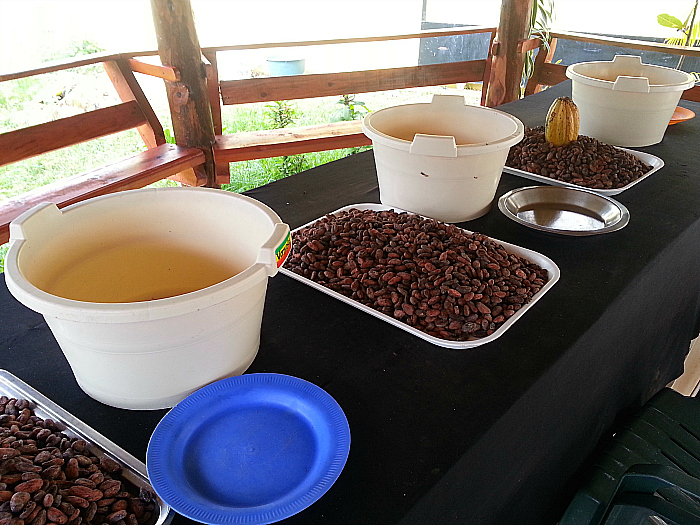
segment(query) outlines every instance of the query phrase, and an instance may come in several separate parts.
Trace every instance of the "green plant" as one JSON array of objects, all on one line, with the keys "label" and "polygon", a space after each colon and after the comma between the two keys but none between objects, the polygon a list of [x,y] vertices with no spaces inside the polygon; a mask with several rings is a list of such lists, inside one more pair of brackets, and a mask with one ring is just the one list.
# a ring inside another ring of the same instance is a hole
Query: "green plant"
[{"label": "green plant", "polygon": [[[676,17],[666,13],[657,16],[657,22],[662,26],[674,29],[679,33],[674,37],[664,40],[668,44],[692,47],[700,46],[700,17],[698,17],[698,0],[695,0],[692,9],[683,22]],[[681,69],[686,56],[682,54],[677,65],[677,69]],[[700,74],[694,72],[696,79],[700,80]]]},{"label": "green plant", "polygon": [[[267,104],[265,114],[272,129],[277,129],[284,128],[296,123],[297,118],[300,116],[297,108],[287,101],[276,101],[271,104]],[[277,173],[282,177],[291,175],[303,170],[305,166],[304,155],[284,156],[276,159],[273,164]]]},{"label": "green plant", "polygon": [[355,99],[355,95],[342,95],[340,100],[336,103],[341,106],[336,112],[334,120],[337,121],[350,121],[359,119],[370,112],[365,103]]},{"label": "green plant", "polygon": [[[4,127],[10,122],[11,118],[10,112],[20,112],[24,110],[24,105],[32,100],[42,88],[42,82],[36,77],[29,77],[6,82],[0,84],[0,108],[7,111],[6,115],[7,117],[6,121],[1,123]],[[10,129],[15,129],[11,126]]]},{"label": "green plant", "polygon": [[0,245],[0,273],[4,273],[4,264],[6,255],[9,248],[9,243],[4,243],[6,244]]},{"label": "green plant", "polygon": [[[554,9],[554,0],[536,0],[533,5],[529,27],[529,33],[528,38],[540,38],[544,43],[545,49],[549,52],[550,33],[551,25],[555,18]],[[521,82],[521,92],[523,92],[528,80],[532,76],[534,69],[535,52],[533,50],[526,52]]]},{"label": "green plant", "polygon": [[172,144],[176,144],[176,140],[174,135],[172,131],[168,128],[163,129],[166,142],[167,143]]},{"label": "green plant", "polygon": [[265,115],[268,121],[269,125],[268,129],[278,129],[288,127],[296,122],[296,121],[300,115],[296,107],[287,101],[276,101],[265,106]]}]

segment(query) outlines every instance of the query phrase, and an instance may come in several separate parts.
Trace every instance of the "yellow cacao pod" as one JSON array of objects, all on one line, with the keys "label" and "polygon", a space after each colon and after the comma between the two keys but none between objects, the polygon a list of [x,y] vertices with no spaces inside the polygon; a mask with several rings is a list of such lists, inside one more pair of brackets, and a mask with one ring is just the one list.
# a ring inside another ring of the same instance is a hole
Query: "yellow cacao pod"
[{"label": "yellow cacao pod", "polygon": [[578,138],[580,118],[578,108],[570,97],[559,97],[551,105],[548,112],[545,123],[545,139],[554,146],[563,146]]}]

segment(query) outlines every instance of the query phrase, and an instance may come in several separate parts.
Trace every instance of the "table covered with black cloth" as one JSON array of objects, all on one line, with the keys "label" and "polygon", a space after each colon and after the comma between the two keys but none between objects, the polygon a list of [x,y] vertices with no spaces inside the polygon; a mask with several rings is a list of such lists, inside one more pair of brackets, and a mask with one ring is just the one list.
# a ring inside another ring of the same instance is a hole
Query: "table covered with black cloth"
[{"label": "table covered with black cloth", "polygon": [[[700,305],[700,117],[669,128],[662,143],[640,149],[663,158],[666,167],[616,197],[631,210],[630,224],[618,232],[581,238],[538,232],[509,220],[494,206],[486,216],[460,226],[548,255],[561,268],[561,278],[548,293],[496,341],[466,351],[438,347],[279,273],[269,281],[262,327],[260,351],[248,372],[275,372],[300,377],[322,387],[336,399],[348,417],[352,438],[349,460],[335,485],[311,507],[288,519],[288,523],[368,524],[463,523],[556,523],[572,495],[572,478],[618,415],[636,408],[681,373],[691,339],[697,334]],[[0,364],[144,462],[149,436],[166,411],[130,411],[107,407],[85,395],[77,385],[67,363],[41,316],[20,305],[2,284],[0,291]],[[247,193],[272,207],[292,229],[348,204],[380,201],[372,151],[368,151],[300,173]],[[569,82],[502,107],[530,126],[540,125],[553,98],[570,93]],[[504,173],[496,195],[534,182]],[[700,105],[681,101],[682,105],[700,113]],[[188,522],[178,515],[173,523]]]}]

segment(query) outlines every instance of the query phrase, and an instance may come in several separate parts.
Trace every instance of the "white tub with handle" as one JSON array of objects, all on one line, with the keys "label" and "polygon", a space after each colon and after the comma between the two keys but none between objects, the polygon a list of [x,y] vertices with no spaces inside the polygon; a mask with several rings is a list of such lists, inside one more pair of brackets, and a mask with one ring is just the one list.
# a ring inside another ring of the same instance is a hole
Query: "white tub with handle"
[{"label": "white tub with handle", "polygon": [[433,95],[432,102],[394,106],[369,113],[363,120],[363,132],[372,140],[379,186],[381,204],[394,206],[445,222],[460,222],[474,219],[487,213],[491,207],[510,147],[523,139],[524,126],[516,117],[495,109],[466,105],[462,95]]},{"label": "white tub with handle", "polygon": [[580,119],[579,133],[608,144],[625,147],[639,147],[651,145],[661,142],[670,120],[684,90],[694,87],[694,77],[688,73],[666,67],[643,64],[640,56],[616,55],[612,61],[585,62],[567,66],[566,74],[572,81],[572,99],[579,109]]},{"label": "white tub with handle", "polygon": [[267,281],[284,261],[290,246],[289,229],[270,208],[251,198],[220,190],[200,188],[160,188],[125,191],[91,199],[60,209],[46,202],[24,213],[10,224],[10,245],[4,265],[8,289],[20,302],[43,315],[65,355],[81,388],[90,396],[108,405],[131,409],[156,409],[170,407],[208,382],[245,372],[257,354]]}]

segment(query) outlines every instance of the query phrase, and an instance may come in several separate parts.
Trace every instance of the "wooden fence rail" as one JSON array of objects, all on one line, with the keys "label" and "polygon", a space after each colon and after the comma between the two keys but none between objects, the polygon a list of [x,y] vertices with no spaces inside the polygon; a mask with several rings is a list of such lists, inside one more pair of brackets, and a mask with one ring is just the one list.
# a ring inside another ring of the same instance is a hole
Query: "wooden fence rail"
[{"label": "wooden fence rail", "polygon": [[[215,135],[214,154],[218,184],[228,181],[228,162],[364,145],[371,142],[362,133],[359,121],[324,124],[295,128],[223,134],[221,112],[224,105],[363,93],[367,92],[471,82],[483,82],[482,99],[484,103],[494,53],[498,53],[498,46],[494,45],[495,27],[456,27],[399,34],[332,39],[244,44],[202,48],[203,60],[207,73],[207,95],[212,112]],[[162,127],[133,73],[150,75],[171,83],[180,81],[180,72],[170,65],[151,61],[159,52],[152,50],[118,53],[101,53],[42,64],[35,68],[0,73],[0,82],[20,79],[68,69],[103,63],[122,101],[118,105],[0,135],[0,167],[43,153],[130,128],[138,129],[148,150],[122,162],[75,176],[20,197],[0,203],[0,243],[7,241],[7,226],[12,219],[40,200],[50,200],[65,205],[102,193],[140,187],[166,177],[191,185],[202,185],[206,182],[192,169],[204,163],[204,155],[196,150],[166,144]],[[219,78],[217,59],[219,53],[229,51],[363,43],[474,34],[490,34],[489,56],[476,60],[386,69],[230,80]],[[565,80],[565,66],[551,63],[557,40],[564,39],[603,45],[699,57],[700,49],[569,32],[553,32],[549,53],[541,43],[533,75],[525,90],[526,95]],[[518,53],[523,53],[537,46],[537,41],[521,40],[517,46]],[[700,101],[700,86],[683,93],[684,98]]]}]

